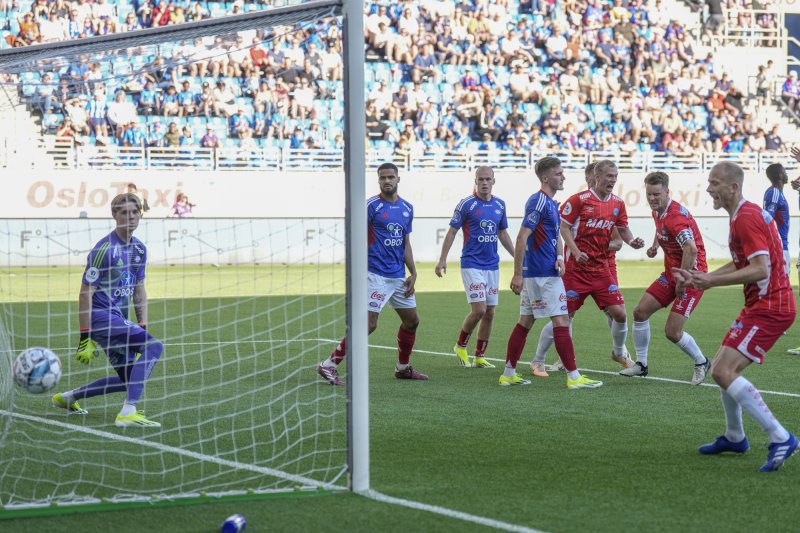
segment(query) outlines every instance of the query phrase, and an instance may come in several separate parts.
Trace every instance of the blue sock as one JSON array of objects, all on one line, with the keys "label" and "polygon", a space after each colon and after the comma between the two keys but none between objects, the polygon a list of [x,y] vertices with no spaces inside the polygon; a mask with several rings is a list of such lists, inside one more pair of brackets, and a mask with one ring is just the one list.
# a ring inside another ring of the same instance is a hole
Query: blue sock
[{"label": "blue sock", "polygon": [[123,392],[126,390],[126,386],[118,376],[108,376],[99,379],[79,388],[74,390],[69,393],[73,401],[75,401],[112,393]]},{"label": "blue sock", "polygon": [[154,339],[145,344],[138,360],[132,363],[133,364],[127,389],[126,401],[125,403],[133,405],[137,404],[142,395],[145,383],[151,374],[163,351],[163,344]]}]

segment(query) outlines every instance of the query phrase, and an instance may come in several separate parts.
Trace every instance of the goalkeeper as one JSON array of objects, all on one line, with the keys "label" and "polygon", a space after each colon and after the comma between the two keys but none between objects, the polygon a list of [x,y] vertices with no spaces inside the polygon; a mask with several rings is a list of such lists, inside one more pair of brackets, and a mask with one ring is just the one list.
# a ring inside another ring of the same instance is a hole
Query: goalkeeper
[{"label": "goalkeeper", "polygon": [[[117,427],[143,426],[148,427],[160,427],[159,423],[146,419],[136,406],[142,395],[145,383],[163,351],[163,344],[146,331],[147,315],[147,296],[144,284],[147,253],[143,243],[132,235],[140,221],[142,206],[138,197],[130,192],[115,196],[111,204],[111,212],[116,224],[116,229],[100,240],[88,255],[86,268],[83,275],[79,298],[80,340],[75,357],[82,363],[89,364],[102,347],[117,374],[101,378],[85,386],[53,396],[53,405],[71,413],[86,414],[77,401],[90,397],[119,392],[126,392],[125,402],[115,421]],[[128,321],[130,300],[132,299],[138,324]]]}]

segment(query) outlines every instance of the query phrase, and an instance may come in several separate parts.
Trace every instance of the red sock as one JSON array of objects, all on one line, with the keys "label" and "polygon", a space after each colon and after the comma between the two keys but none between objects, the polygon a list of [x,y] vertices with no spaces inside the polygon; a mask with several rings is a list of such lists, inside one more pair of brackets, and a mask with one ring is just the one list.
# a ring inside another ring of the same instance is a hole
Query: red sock
[{"label": "red sock", "polygon": [[574,351],[574,346],[567,326],[555,327],[553,327],[554,342],[557,352],[566,370],[571,372],[577,370]]},{"label": "red sock", "polygon": [[340,342],[336,349],[332,353],[330,356],[330,360],[338,366],[345,357],[346,351],[346,336]]},{"label": "red sock", "polygon": [[467,333],[462,329],[460,332],[459,337],[457,342],[458,346],[465,347],[466,347],[471,336],[471,333]]},{"label": "red sock", "polygon": [[513,368],[515,368],[524,348],[529,330],[518,324],[517,324],[511,334],[508,342],[506,360],[506,364],[510,363]]},{"label": "red sock", "polygon": [[477,338],[475,354],[475,357],[483,357],[486,351],[488,344],[488,340],[478,339]]},{"label": "red sock", "polygon": [[398,360],[400,364],[409,364],[410,357],[415,341],[416,333],[407,331],[401,326],[398,331],[397,335],[398,347]]}]

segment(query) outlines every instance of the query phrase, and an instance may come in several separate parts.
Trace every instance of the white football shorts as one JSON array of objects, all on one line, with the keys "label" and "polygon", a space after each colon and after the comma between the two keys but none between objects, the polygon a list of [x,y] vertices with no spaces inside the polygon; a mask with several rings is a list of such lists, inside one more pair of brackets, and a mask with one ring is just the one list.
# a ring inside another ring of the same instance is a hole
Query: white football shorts
[{"label": "white football shorts", "polygon": [[405,290],[405,278],[388,278],[372,273],[368,273],[368,311],[372,312],[379,313],[387,303],[394,309],[416,308],[416,302],[413,294],[408,298],[404,296]]},{"label": "white football shorts", "polygon": [[555,276],[551,277],[529,277],[523,278],[523,286],[520,297],[520,315],[532,315],[536,318],[546,318],[568,314],[566,291],[561,277]]},{"label": "white football shorts", "polygon": [[463,284],[467,298],[469,304],[486,301],[487,306],[496,306],[498,302],[499,276],[499,270],[485,270],[469,268],[462,268],[461,273]]}]

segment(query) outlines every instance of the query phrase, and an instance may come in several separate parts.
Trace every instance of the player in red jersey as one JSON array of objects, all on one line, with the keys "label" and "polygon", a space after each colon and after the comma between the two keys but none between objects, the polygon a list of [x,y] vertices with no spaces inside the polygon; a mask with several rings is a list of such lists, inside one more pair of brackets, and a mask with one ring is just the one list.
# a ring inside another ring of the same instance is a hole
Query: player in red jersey
[{"label": "player in red jersey", "polygon": [[[531,362],[531,370],[533,375],[539,377],[549,377],[547,370],[556,371],[564,370],[563,365],[559,359],[547,369],[545,364],[547,353],[554,343],[553,326],[549,321],[542,329],[534,358]],[[616,228],[614,228],[611,234],[611,238],[607,251],[607,259],[609,263],[609,269],[614,279],[618,280],[617,276],[615,256],[617,251],[621,249],[623,242]],[[593,188],[596,182],[595,173],[596,162],[590,162],[585,168],[584,178],[587,185],[587,190]],[[608,321],[609,328],[611,328],[613,320],[606,310],[604,310]],[[627,350],[623,347],[623,351],[627,354]]]},{"label": "player in red jersey", "polygon": [[611,328],[613,346],[611,358],[626,368],[634,365],[624,347],[627,335],[627,320],[624,300],[615,277],[609,267],[608,250],[613,229],[617,229],[622,240],[637,250],[645,245],[641,238],[634,238],[628,226],[626,208],[622,199],[612,194],[618,175],[617,165],[612,160],[600,160],[595,167],[595,185],[587,191],[573,195],[561,206],[561,234],[568,249],[566,271],[564,281],[567,291],[569,312],[571,316],[582,306],[586,298],[591,295],[600,309],[608,312],[613,320]]},{"label": "player in red jersey", "polygon": [[694,361],[694,372],[691,383],[697,385],[703,382],[708,371],[709,363],[692,336],[683,330],[690,315],[696,308],[703,294],[700,290],[693,288],[677,291],[672,268],[707,272],[706,254],[702,237],[696,222],[687,209],[671,199],[669,193],[669,177],[665,172],[650,172],[645,178],[647,200],[652,208],[656,229],[656,244],[647,250],[647,256],[656,257],[658,245],[663,249],[665,270],[650,286],[643,295],[634,311],[633,337],[637,358],[635,365],[619,372],[625,376],[645,376],[649,373],[647,359],[650,340],[650,328],[649,319],[656,311],[672,305],[665,327],[665,336],[688,355]]},{"label": "player in red jersey", "polygon": [[713,167],[709,175],[707,191],[712,198],[714,209],[724,208],[730,215],[729,249],[734,260],[710,273],[679,268],[673,269],[679,290],[690,287],[705,290],[713,287],[744,284],[745,306],[723,340],[711,366],[712,379],[719,385],[726,419],[726,433],[714,441],[698,448],[700,453],[710,455],[726,452],[743,453],[749,449],[742,422],[742,408],[746,411],[769,436],[768,457],[759,471],[768,472],[777,470],[798,449],[798,439],[784,428],[776,419],[753,384],[740,374],[753,362],[761,364],[766,353],[783,333],[793,324],[796,313],[796,305],[789,278],[785,273],[782,242],[771,215],[756,204],[742,198],[743,170],[732,162],[720,162]]}]

